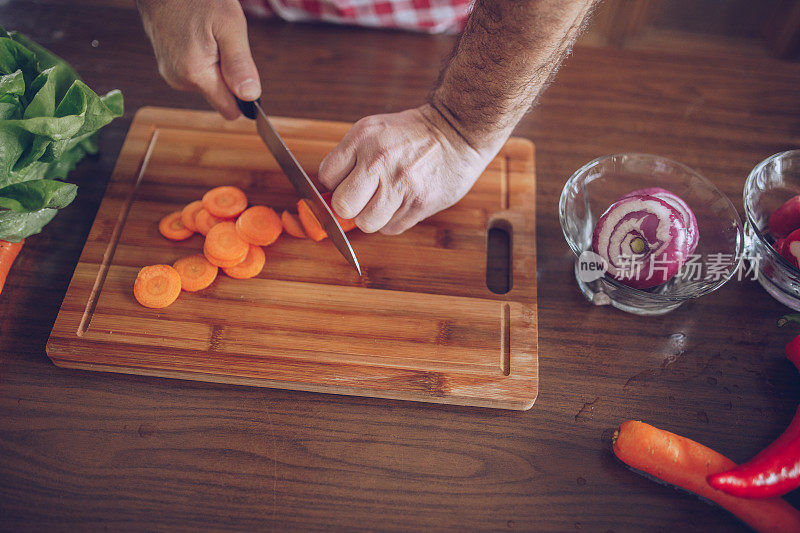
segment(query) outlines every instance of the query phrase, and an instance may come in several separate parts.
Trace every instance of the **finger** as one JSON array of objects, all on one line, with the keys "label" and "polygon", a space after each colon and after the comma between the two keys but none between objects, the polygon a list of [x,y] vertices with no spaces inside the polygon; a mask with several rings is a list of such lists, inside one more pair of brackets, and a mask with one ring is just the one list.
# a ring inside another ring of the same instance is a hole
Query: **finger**
[{"label": "finger", "polygon": [[354,170],[356,163],[356,144],[353,140],[352,128],[334,149],[325,156],[320,165],[318,175],[319,181],[329,190],[333,190]]},{"label": "finger", "polygon": [[212,107],[216,109],[222,116],[228,120],[232,120],[240,116],[240,112],[235,100],[222,78],[218,67],[209,68],[209,73],[196,82],[196,87]]},{"label": "finger", "polygon": [[353,170],[336,188],[333,194],[331,202],[333,208],[337,215],[343,218],[348,219],[356,218],[361,212],[376,192],[380,179],[378,172],[370,172],[362,165],[357,164]]},{"label": "finger", "polygon": [[428,216],[420,210],[413,207],[413,203],[408,199],[406,199],[390,220],[380,229],[381,233],[387,235],[396,235],[404,232],[414,226]]},{"label": "finger", "polygon": [[401,206],[403,202],[401,195],[394,193],[381,183],[371,199],[360,213],[355,219],[356,226],[366,233],[373,233],[381,229],[390,221]]},{"label": "finger", "polygon": [[247,34],[247,26],[243,15],[230,21],[215,32],[219,53],[220,67],[223,79],[229,90],[241,99],[247,101],[253,101],[261,96],[261,87],[257,69],[252,57]]}]

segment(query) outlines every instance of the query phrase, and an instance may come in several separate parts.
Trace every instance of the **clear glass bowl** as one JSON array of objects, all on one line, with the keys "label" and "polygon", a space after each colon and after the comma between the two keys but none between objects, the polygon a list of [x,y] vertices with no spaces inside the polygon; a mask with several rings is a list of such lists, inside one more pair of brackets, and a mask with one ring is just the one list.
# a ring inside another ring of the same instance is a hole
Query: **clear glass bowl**
[{"label": "clear glass bowl", "polygon": [[745,183],[743,194],[743,201],[746,219],[746,254],[759,282],[776,300],[793,309],[800,311],[800,271],[776,252],[772,245],[774,239],[767,231],[769,215],[790,198],[800,193],[800,150],[793,150],[779,153],[771,156],[760,163],[751,171]]},{"label": "clear glass bowl", "polygon": [[[643,315],[657,315],[669,312],[688,300],[710,293],[720,287],[738,271],[743,251],[743,234],[741,221],[736,210],[728,198],[709,181],[689,167],[659,156],[644,154],[624,153],[597,158],[578,169],[567,181],[562,191],[559,204],[559,217],[564,236],[575,256],[575,275],[580,289],[589,301],[597,305],[610,305],[627,312]],[[693,256],[669,282],[649,289],[638,289],[630,287],[605,274],[593,280],[587,280],[585,265],[586,251],[591,251],[592,234],[596,223],[605,210],[621,196],[632,191],[652,187],[660,187],[676,194],[686,202],[696,216],[699,230],[699,242]]]}]

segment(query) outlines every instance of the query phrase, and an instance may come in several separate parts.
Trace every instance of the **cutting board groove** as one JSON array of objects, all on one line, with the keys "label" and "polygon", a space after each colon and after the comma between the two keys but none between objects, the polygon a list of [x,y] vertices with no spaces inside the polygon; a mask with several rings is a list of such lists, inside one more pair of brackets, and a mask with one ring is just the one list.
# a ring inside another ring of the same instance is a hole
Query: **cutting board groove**
[{"label": "cutting board groove", "polygon": [[[293,209],[297,196],[247,120],[228,123],[212,113],[146,107],[136,114],[46,347],[52,362],[63,367],[365,396],[514,409],[529,409],[538,394],[538,377],[533,146],[528,140],[511,139],[461,202],[397,237],[351,233],[352,244],[365,270],[362,278],[356,275],[328,242],[318,243],[284,236],[267,249],[267,266],[257,278],[243,281],[221,276],[208,290],[184,294],[167,309],[151,310],[138,305],[132,297],[132,283],[142,265],[172,262],[203,247],[200,235],[176,244],[158,236],[157,220],[200,196],[212,186],[227,184],[243,187],[253,204],[263,203],[279,210]],[[277,117],[275,125],[314,180],[321,160],[346,132],[350,124]],[[496,295],[486,287],[487,231],[498,226],[510,233],[510,291]]]}]

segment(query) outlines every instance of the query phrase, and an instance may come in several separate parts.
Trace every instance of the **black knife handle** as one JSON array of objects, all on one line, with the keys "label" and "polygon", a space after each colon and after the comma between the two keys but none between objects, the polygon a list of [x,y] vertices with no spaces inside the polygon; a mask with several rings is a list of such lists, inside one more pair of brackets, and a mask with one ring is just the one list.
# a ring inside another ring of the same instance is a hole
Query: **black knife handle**
[{"label": "black knife handle", "polygon": [[246,101],[242,100],[237,97],[236,99],[238,107],[244,116],[252,120],[256,119],[257,111],[255,105],[257,101],[260,105],[260,98],[255,101]]}]

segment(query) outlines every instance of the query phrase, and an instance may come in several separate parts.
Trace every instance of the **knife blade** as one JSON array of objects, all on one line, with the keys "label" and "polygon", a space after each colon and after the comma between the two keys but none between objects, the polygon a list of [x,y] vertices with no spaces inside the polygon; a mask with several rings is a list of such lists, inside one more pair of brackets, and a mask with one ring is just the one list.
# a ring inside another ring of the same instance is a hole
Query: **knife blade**
[{"label": "knife blade", "polygon": [[256,121],[257,131],[265,144],[301,198],[305,200],[333,243],[336,248],[358,274],[362,275],[360,264],[350,243],[331,210],[315,186],[272,125],[261,105],[260,99],[250,102],[236,99],[240,109],[245,116]]}]

